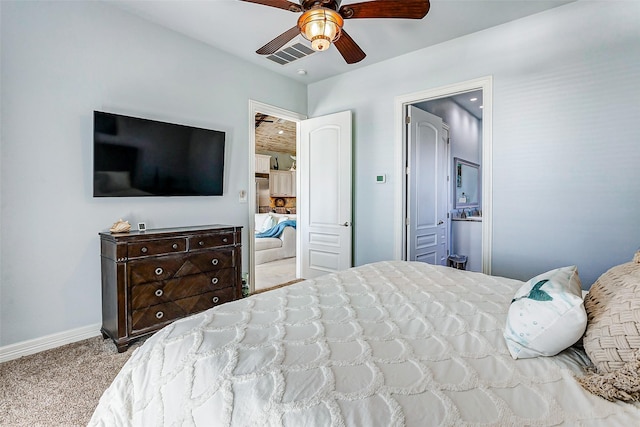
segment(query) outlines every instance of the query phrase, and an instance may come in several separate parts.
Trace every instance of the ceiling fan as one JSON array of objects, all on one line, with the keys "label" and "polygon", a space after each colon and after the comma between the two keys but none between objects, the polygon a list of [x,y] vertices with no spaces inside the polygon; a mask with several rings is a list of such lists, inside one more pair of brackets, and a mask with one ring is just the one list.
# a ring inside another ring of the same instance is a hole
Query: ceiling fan
[{"label": "ceiling fan", "polygon": [[300,0],[299,4],[286,0],[239,0],[286,10],[297,13],[302,12],[296,25],[275,38],[255,52],[262,55],[271,55],[300,33],[310,41],[313,49],[317,51],[324,51],[333,43],[348,64],[356,63],[364,59],[366,55],[353,39],[343,29],[344,19],[369,18],[384,18],[421,19],[428,13],[430,6],[429,0],[373,0],[340,6],[342,0]]}]

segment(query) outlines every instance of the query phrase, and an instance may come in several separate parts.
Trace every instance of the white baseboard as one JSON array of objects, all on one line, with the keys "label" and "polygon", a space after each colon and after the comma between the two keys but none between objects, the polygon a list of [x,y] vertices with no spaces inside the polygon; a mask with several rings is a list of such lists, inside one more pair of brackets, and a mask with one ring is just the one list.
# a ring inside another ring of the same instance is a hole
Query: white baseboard
[{"label": "white baseboard", "polygon": [[38,338],[0,347],[0,363],[36,353],[68,344],[101,335],[100,329],[102,324],[95,324]]}]

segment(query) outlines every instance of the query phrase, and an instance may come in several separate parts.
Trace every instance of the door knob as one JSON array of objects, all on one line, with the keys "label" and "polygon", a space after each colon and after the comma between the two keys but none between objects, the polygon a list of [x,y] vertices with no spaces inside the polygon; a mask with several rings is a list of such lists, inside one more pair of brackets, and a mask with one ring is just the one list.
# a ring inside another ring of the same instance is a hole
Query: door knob
[{"label": "door knob", "polygon": [[345,227],[349,227],[351,224],[351,223],[347,221],[342,224],[341,225]]},{"label": "door knob", "polygon": [[441,220],[439,220],[437,225],[442,225],[444,222]]}]

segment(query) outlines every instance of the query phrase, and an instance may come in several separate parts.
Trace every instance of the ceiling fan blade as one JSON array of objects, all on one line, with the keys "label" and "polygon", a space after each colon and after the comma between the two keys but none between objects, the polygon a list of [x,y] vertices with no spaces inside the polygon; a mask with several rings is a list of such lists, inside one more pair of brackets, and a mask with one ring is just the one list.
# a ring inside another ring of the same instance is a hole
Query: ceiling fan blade
[{"label": "ceiling fan blade", "polygon": [[343,30],[342,30],[339,38],[334,43],[336,47],[347,63],[350,64],[356,63],[364,59],[366,55],[353,39]]},{"label": "ceiling fan blade", "polygon": [[263,55],[267,55],[275,53],[279,49],[299,34],[300,34],[300,31],[296,25],[290,29],[286,31],[269,42],[257,50],[256,53]]},{"label": "ceiling fan blade", "polygon": [[422,19],[428,12],[430,8],[430,4],[429,0],[374,0],[372,1],[355,3],[342,6],[338,11],[345,19],[364,18],[390,18],[413,19]]},{"label": "ceiling fan blade", "polygon": [[259,4],[276,8],[287,10],[294,12],[301,12],[302,10],[299,4],[294,3],[287,0],[239,0],[242,1]]}]

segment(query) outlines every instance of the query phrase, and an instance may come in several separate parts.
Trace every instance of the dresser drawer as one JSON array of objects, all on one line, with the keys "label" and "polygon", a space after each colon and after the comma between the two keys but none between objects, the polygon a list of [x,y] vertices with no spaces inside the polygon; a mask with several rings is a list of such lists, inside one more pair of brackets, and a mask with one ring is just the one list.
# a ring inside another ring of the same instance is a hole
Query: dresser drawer
[{"label": "dresser drawer", "polygon": [[188,258],[189,262],[195,267],[201,271],[212,271],[223,268],[240,268],[241,266],[235,256],[235,250],[232,246],[228,248],[225,248],[190,254]]},{"label": "dresser drawer", "polygon": [[127,255],[129,259],[157,255],[162,255],[174,253],[185,252],[187,248],[187,238],[169,238],[167,239],[159,239],[151,241],[134,242],[127,244]]},{"label": "dresser drawer", "polygon": [[233,232],[227,232],[225,233],[220,233],[208,235],[195,236],[189,238],[189,249],[192,250],[214,248],[222,246],[231,245],[235,244],[235,236]]},{"label": "dresser drawer", "polygon": [[163,281],[170,279],[222,269],[235,267],[234,248],[229,248],[183,255],[154,257],[136,260],[129,262],[129,285],[134,286],[145,283]]},{"label": "dresser drawer", "polygon": [[155,305],[144,309],[132,311],[131,318],[131,333],[142,332],[150,328],[156,329],[162,325],[167,324],[174,320],[199,312],[203,311],[220,304],[236,299],[235,288],[227,288],[217,291],[204,293],[199,295]]},{"label": "dresser drawer", "polygon": [[216,290],[235,286],[236,280],[236,269],[228,268],[209,272],[171,279],[164,281],[147,283],[133,286],[131,290],[131,308],[135,310],[154,305],[185,298]]}]

